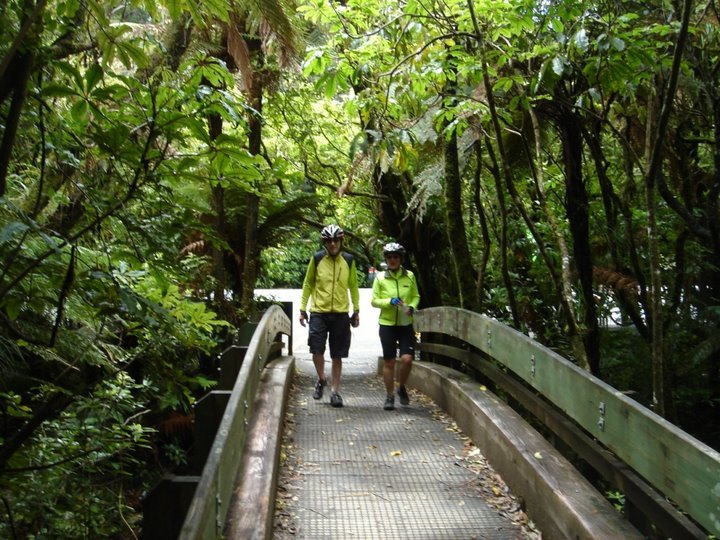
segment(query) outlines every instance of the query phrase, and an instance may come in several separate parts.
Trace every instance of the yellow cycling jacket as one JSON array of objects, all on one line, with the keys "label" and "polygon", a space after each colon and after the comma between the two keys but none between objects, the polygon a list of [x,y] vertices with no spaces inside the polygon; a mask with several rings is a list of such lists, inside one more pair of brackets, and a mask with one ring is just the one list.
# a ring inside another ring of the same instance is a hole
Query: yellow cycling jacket
[{"label": "yellow cycling jacket", "polygon": [[346,252],[341,252],[333,258],[324,250],[320,250],[310,259],[303,284],[300,306],[300,311],[306,311],[308,301],[312,298],[311,311],[315,313],[349,313],[348,291],[349,290],[354,312],[359,312],[359,295],[357,274],[354,258]]},{"label": "yellow cycling jacket", "polygon": [[413,317],[406,314],[404,306],[393,306],[390,301],[396,297],[401,299],[405,305],[417,309],[420,301],[420,297],[415,277],[412,272],[401,267],[397,272],[386,271],[378,273],[373,283],[372,299],[371,303],[373,307],[380,308],[379,324],[387,326],[405,326],[413,324]]}]

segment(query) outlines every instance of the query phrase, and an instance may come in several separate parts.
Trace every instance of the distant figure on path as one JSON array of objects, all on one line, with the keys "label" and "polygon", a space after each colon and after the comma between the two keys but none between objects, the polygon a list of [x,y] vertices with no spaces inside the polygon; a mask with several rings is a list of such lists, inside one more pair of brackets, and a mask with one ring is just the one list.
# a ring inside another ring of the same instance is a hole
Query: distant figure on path
[{"label": "distant figure on path", "polygon": [[373,307],[380,308],[379,325],[379,334],[384,358],[383,377],[386,391],[385,410],[394,410],[394,381],[397,352],[399,348],[401,364],[399,369],[397,394],[402,405],[409,405],[409,397],[405,386],[411,371],[416,341],[413,326],[413,315],[419,304],[420,298],[416,281],[413,273],[402,266],[405,255],[405,248],[397,242],[389,242],[382,250],[388,270],[378,273],[373,283],[372,299],[371,303]]},{"label": "distant figure on path", "polygon": [[[300,306],[300,324],[304,327],[309,320],[309,330],[308,343],[318,377],[313,396],[316,400],[322,399],[324,387],[328,384],[325,374],[325,357],[326,341],[329,342],[330,356],[332,360],[330,404],[334,407],[343,407],[343,400],[340,394],[340,388],[342,369],[342,358],[348,357],[351,338],[350,326],[357,327],[359,323],[359,294],[356,264],[351,254],[341,251],[345,231],[337,225],[332,224],[324,227],[320,233],[325,248],[317,252],[310,259],[303,284]],[[352,302],[353,310],[352,315],[348,316],[349,310],[348,290]],[[306,311],[309,299],[312,298],[310,317]]]},{"label": "distant figure on path", "polygon": [[372,266],[368,269],[367,281],[367,285],[371,287],[375,279],[377,272],[376,268]]}]

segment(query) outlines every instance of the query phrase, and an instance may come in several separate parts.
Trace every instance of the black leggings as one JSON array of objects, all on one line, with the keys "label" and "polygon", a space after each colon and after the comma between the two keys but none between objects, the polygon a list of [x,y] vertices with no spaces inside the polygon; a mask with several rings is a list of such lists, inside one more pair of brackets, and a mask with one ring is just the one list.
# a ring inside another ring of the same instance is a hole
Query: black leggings
[{"label": "black leggings", "polygon": [[379,335],[382,347],[384,360],[391,360],[397,357],[398,347],[400,356],[408,354],[414,356],[414,352],[416,341],[414,329],[412,325],[400,326],[393,326],[379,325]]}]

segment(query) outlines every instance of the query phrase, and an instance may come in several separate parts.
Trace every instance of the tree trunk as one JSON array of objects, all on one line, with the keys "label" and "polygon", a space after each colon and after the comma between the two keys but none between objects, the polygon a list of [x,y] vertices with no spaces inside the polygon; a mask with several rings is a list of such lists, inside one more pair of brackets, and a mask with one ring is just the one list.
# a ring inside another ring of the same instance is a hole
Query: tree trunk
[{"label": "tree trunk", "polygon": [[[584,138],[590,151],[598,176],[603,202],[609,249],[613,263],[614,271],[621,275],[631,275],[637,279],[637,286],[644,290],[644,284],[643,275],[638,266],[634,264],[631,270],[627,270],[620,253],[619,246],[625,241],[629,247],[632,260],[637,260],[636,251],[632,233],[632,226],[631,213],[615,191],[611,181],[607,174],[607,164],[604,156],[600,123],[596,121],[591,124],[591,131],[583,131]],[[638,291],[621,288],[615,288],[614,293],[616,300],[624,315],[627,315],[634,324],[641,336],[649,340],[649,331],[637,306]],[[620,228],[618,224],[621,215],[625,220],[625,225],[628,232],[625,238],[620,238]],[[632,166],[628,166],[628,172],[630,181],[632,181]]]},{"label": "tree trunk", "polygon": [[[254,299],[254,291],[258,275],[259,244],[258,239],[258,233],[260,198],[258,194],[260,186],[254,185],[246,195],[245,244],[245,254],[242,271],[242,288],[241,307],[245,313],[249,313]],[[252,110],[248,114],[249,142],[249,152],[253,155],[260,155],[262,148],[262,123],[261,118],[263,102],[263,75],[264,57],[260,40],[256,38],[250,39],[246,38],[253,70],[251,87],[247,89],[249,99]]]},{"label": "tree trunk", "polygon": [[36,58],[34,49],[37,45],[42,31],[42,17],[48,0],[40,0],[35,2],[27,0],[23,8],[22,25],[20,30],[14,37],[13,41],[0,59],[0,106],[8,97],[12,96],[9,110],[4,120],[4,130],[2,140],[0,144],[0,198],[5,196],[7,188],[7,176],[18,127],[27,94],[27,87],[31,77]]},{"label": "tree trunk", "polygon": [[[76,393],[72,392],[57,392],[48,397],[46,401],[35,409],[32,416],[25,423],[22,427],[4,439],[3,443],[0,447],[0,472],[4,471],[8,462],[12,457],[45,421],[58,417],[73,401]],[[79,391],[77,394],[83,395]]]},{"label": "tree trunk", "polygon": [[[660,258],[658,241],[659,235],[657,223],[657,193],[656,182],[649,172],[646,178],[646,201],[648,216],[648,226],[647,230],[648,242],[648,259],[650,275],[649,300],[650,311],[649,315],[651,332],[652,370],[653,376],[653,394],[652,401],[655,412],[661,416],[665,416],[665,386],[664,381],[665,375],[663,321],[664,317],[662,306],[662,279],[659,262]],[[648,143],[650,138],[650,134],[654,132],[652,128],[652,114],[648,111]],[[647,160],[651,160],[650,144],[648,144]]]},{"label": "tree trunk", "polygon": [[471,310],[475,310],[478,304],[475,292],[476,292],[470,254],[468,246],[463,216],[462,199],[462,181],[459,166],[457,136],[454,131],[446,142],[444,147],[445,163],[445,176],[444,195],[446,210],[446,222],[448,238],[452,253],[451,262],[457,288],[460,307]]},{"label": "tree trunk", "polygon": [[[650,311],[647,301],[649,295],[647,291],[648,285],[635,238],[639,235],[635,233],[636,228],[634,223],[632,210],[625,204],[619,206],[623,219],[627,241],[630,268],[633,275],[637,280],[639,292],[638,299],[638,309],[647,315]],[[635,185],[634,172],[636,161],[627,144],[623,146],[623,167],[626,179],[626,188],[619,198],[621,200],[631,200],[635,198]],[[632,312],[622,313],[629,316],[633,321],[641,336],[650,344],[651,339],[649,324],[641,320],[634,320]],[[625,136],[629,141],[630,126],[628,126]]]},{"label": "tree trunk", "polygon": [[482,249],[481,259],[477,269],[476,289],[475,294],[478,301],[478,309],[481,313],[484,294],[486,271],[490,256],[491,241],[486,216],[481,197],[482,151],[480,141],[477,141],[474,146],[476,155],[476,168],[474,174],[474,202],[478,217],[481,231]]},{"label": "tree trunk", "polygon": [[[587,369],[588,363],[580,329],[574,307],[571,271],[571,258],[565,237],[561,231],[555,215],[547,206],[545,191],[544,169],[541,148],[542,135],[535,111],[531,108],[529,111],[534,131],[536,163],[537,163],[535,177],[540,204],[554,236],[561,261],[560,277],[554,279],[568,327],[568,335],[573,353],[581,365]],[[550,272],[554,273],[549,257],[544,256]]]},{"label": "tree trunk", "polygon": [[[502,230],[501,235],[502,271],[515,328],[520,329],[521,325],[517,303],[515,298],[514,289],[509,272],[507,257],[507,211],[505,202],[500,170],[497,159],[493,153],[488,134],[486,135],[487,147],[494,165],[494,174],[498,200],[501,208]],[[483,44],[479,49],[483,83],[487,98],[490,118],[494,131],[500,157],[500,164],[502,168],[502,175],[509,190],[513,188],[512,173],[503,140],[503,133],[498,115],[491,82]],[[483,36],[475,14],[473,1],[469,0],[468,5],[476,35],[479,43],[484,44]]]},{"label": "tree trunk", "polygon": [[[228,280],[225,265],[224,248],[217,246],[212,246],[211,251],[213,262],[213,276],[215,279],[215,288],[213,292],[214,300],[220,313],[224,316],[227,316],[228,312],[225,292]],[[224,241],[227,241],[227,226],[225,213],[224,196],[224,188],[219,184],[212,189],[212,206],[215,214],[214,219],[214,228],[219,238]],[[223,126],[222,118],[216,114],[211,114],[208,118],[208,132],[210,140],[214,141],[222,134]]]},{"label": "tree trunk", "polygon": [[486,146],[492,166],[491,171],[495,181],[496,194],[498,201],[498,209],[500,213],[500,221],[501,225],[500,236],[501,273],[508,297],[508,302],[513,322],[513,326],[517,329],[521,327],[518,307],[515,294],[514,286],[510,275],[507,256],[508,250],[508,241],[507,237],[508,225],[508,218],[503,186],[497,161],[489,136],[486,134]]},{"label": "tree trunk", "polygon": [[13,71],[6,74],[14,79],[11,103],[5,122],[4,131],[0,147],[0,198],[5,195],[7,188],[7,176],[17,132],[27,93],[27,88],[31,73],[34,60],[33,53],[21,53],[16,56],[16,62],[12,62]]},{"label": "tree trunk", "polygon": [[[582,172],[582,141],[578,118],[569,110],[562,109],[559,128],[562,141],[562,151],[565,174],[567,216],[573,241],[573,253],[579,280],[584,311],[585,333],[583,337],[589,368],[594,375],[599,375],[600,350],[599,329],[593,292],[593,267],[589,236],[589,203]],[[561,97],[560,102],[564,102]]]},{"label": "tree trunk", "polygon": [[687,37],[692,4],[692,0],[684,0],[680,30],[673,54],[673,64],[665,91],[656,130],[652,122],[655,115],[648,113],[646,156],[648,167],[646,177],[646,192],[648,211],[648,242],[651,279],[652,345],[653,367],[653,403],[658,414],[665,416],[666,409],[671,393],[666,391],[665,361],[662,298],[662,279],[660,267],[659,242],[659,233],[657,225],[657,190],[662,178],[662,158],[665,135],[677,86],[683,51]]},{"label": "tree trunk", "polygon": [[[407,249],[409,259],[420,261],[433,261],[447,241],[432,226],[429,219],[421,220],[412,215],[405,215],[404,211],[409,207],[407,193],[411,188],[411,182],[407,176],[388,171],[384,173],[379,166],[374,169],[373,183],[380,200],[379,217],[382,230],[390,238],[395,239]],[[441,290],[437,285],[437,276],[433,271],[434,263],[415,265],[412,269],[416,274],[423,307],[442,305]]]},{"label": "tree trunk", "polygon": [[714,172],[712,178],[712,183],[708,193],[707,210],[707,219],[708,227],[711,231],[713,262],[710,272],[713,277],[708,281],[714,285],[710,288],[709,301],[710,305],[720,305],[720,207],[719,203],[720,195],[720,89],[715,89],[713,100],[714,122],[714,141],[713,150]]}]

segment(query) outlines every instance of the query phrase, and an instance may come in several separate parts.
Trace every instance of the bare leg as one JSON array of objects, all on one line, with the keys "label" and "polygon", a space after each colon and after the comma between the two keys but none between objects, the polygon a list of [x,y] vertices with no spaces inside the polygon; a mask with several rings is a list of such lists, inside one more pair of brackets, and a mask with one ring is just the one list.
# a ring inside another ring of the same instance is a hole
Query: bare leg
[{"label": "bare leg", "polygon": [[324,354],[316,354],[318,353],[312,355],[314,365],[318,376],[318,380],[325,381],[326,379],[324,369],[325,363]]},{"label": "bare leg", "polygon": [[399,370],[398,377],[399,385],[404,387],[409,377],[412,367],[412,363],[413,359],[412,355],[405,354],[400,357],[401,363]]},{"label": "bare leg", "polygon": [[342,370],[342,358],[332,358],[331,383],[331,392],[339,394],[340,389],[340,385]]},{"label": "bare leg", "polygon": [[394,396],[394,380],[396,360],[395,358],[384,360],[383,373],[383,377],[387,396]]}]

